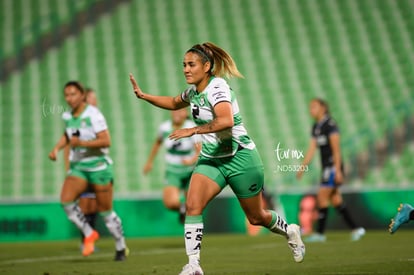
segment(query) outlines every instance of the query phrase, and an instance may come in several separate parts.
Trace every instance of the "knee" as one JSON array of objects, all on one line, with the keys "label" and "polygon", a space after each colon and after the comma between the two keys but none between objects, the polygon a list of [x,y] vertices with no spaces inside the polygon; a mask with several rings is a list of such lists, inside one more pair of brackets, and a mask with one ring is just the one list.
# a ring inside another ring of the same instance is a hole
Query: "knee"
[{"label": "knee", "polygon": [[164,206],[169,209],[171,210],[175,210],[179,209],[180,205],[179,202],[176,201],[171,199],[164,199]]},{"label": "knee", "polygon": [[320,208],[325,208],[329,206],[330,202],[330,200],[326,198],[322,197],[319,197],[317,201],[319,209]]},{"label": "knee", "polygon": [[204,207],[201,203],[195,201],[190,199],[189,198],[186,202],[186,214],[189,215],[201,215],[203,211]]},{"label": "knee", "polygon": [[98,199],[96,201],[96,211],[101,213],[102,212],[107,212],[112,210],[113,209],[112,200],[108,200]]},{"label": "knee", "polygon": [[343,203],[342,198],[339,198],[335,197],[333,198],[332,199],[332,204],[334,207],[338,207],[343,205]]},{"label": "knee", "polygon": [[60,196],[60,200],[61,204],[67,204],[75,201],[75,198],[73,196],[69,196],[69,194],[65,193],[62,192]]}]

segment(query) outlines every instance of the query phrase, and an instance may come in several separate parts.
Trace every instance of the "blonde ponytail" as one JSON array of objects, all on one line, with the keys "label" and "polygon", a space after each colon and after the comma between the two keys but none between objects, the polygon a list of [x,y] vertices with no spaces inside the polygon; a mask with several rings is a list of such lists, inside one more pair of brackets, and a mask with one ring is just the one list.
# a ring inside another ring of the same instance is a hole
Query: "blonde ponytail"
[{"label": "blonde ponytail", "polygon": [[210,74],[216,76],[220,77],[233,78],[231,77],[243,78],[243,75],[239,71],[233,59],[225,50],[210,42],[206,42],[202,44],[196,44],[186,52],[194,52],[198,54],[202,59],[203,64],[210,61]]}]

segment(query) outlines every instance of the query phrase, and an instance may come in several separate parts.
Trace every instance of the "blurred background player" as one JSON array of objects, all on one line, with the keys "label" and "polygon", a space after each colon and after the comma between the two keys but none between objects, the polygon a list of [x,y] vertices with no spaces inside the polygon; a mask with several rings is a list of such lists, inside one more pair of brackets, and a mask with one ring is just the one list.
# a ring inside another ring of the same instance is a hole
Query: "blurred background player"
[{"label": "blurred background player", "polygon": [[[324,100],[317,98],[310,101],[310,115],[315,121],[312,130],[312,137],[310,141],[309,147],[304,157],[302,165],[307,166],[311,161],[318,146],[320,151],[322,171],[322,177],[317,196],[318,208],[318,225],[316,233],[309,236],[305,241],[312,242],[322,242],[326,240],[326,236],[324,235],[328,212],[328,208],[331,203],[342,216],[347,225],[352,229],[351,238],[354,241],[359,240],[365,233],[365,229],[356,225],[349,212],[344,202],[339,188],[343,182],[343,166],[340,145],[340,138],[338,126],[335,121],[331,118],[328,105]],[[304,171],[300,170],[296,175],[299,180],[302,176]]]},{"label": "blurred background player", "polygon": [[96,107],[89,105],[85,102],[85,91],[82,85],[76,81],[69,81],[64,87],[64,92],[65,100],[72,110],[63,113],[62,117],[65,124],[65,131],[50,153],[49,158],[54,161],[57,159],[58,152],[68,144],[71,146],[70,157],[70,168],[65,179],[62,187],[60,199],[64,210],[69,220],[74,223],[85,236],[83,246],[82,254],[87,257],[94,252],[94,244],[99,238],[99,233],[90,226],[78,205],[77,201],[82,193],[86,191],[90,185],[96,196],[97,208],[105,223],[109,231],[115,239],[115,243],[116,251],[114,260],[119,261],[125,260],[128,252],[125,242],[121,220],[117,214],[113,210],[113,188],[111,183],[113,180],[113,174],[112,161],[108,154],[111,143],[109,130],[103,115]]},{"label": "blurred background player", "polygon": [[410,220],[414,220],[414,208],[409,204],[400,204],[399,208],[397,213],[391,221],[390,225],[389,226],[389,232],[392,234],[396,232],[402,224],[408,223]]},{"label": "blurred background player", "polygon": [[173,131],[178,129],[195,127],[194,121],[188,119],[188,113],[186,108],[171,111],[171,119],[162,123],[159,128],[157,137],[153,145],[149,156],[143,170],[144,174],[149,173],[153,167],[153,162],[162,144],[164,144],[166,150],[165,157],[166,166],[165,175],[165,186],[163,192],[163,202],[166,208],[179,212],[179,221],[184,224],[185,214],[185,197],[190,180],[193,171],[201,149],[200,141],[197,135],[177,140],[170,139],[169,136]]},{"label": "blurred background player", "polygon": [[[92,189],[86,192],[82,193],[78,201],[78,204],[87,221],[93,229],[96,229],[97,207],[96,198],[95,194]],[[86,87],[85,94],[85,100],[87,104],[97,107],[97,98],[94,90]],[[69,156],[70,152],[70,146],[71,145],[67,144],[64,149],[65,170],[69,172],[70,164]],[[84,235],[81,231],[82,239],[83,244]]]}]

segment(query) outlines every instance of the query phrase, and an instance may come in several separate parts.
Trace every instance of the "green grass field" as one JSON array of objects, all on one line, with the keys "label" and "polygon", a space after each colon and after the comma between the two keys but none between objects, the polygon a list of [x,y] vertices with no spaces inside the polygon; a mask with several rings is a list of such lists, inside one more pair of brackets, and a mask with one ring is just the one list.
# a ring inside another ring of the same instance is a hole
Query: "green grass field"
[{"label": "green grass field", "polygon": [[[205,274],[247,274],[251,275],[256,274],[414,274],[414,232],[407,230],[402,230],[391,236],[385,231],[368,231],[366,236],[359,242],[349,242],[349,232],[335,231],[328,232],[328,240],[324,243],[311,243],[306,244],[307,253],[304,262],[299,264],[294,262],[285,240],[281,237],[270,234],[253,237],[242,235],[227,235],[205,234],[203,242],[202,257],[202,264]],[[131,252],[127,262],[114,262],[113,241],[108,237],[97,242],[98,252],[87,258],[81,257],[79,250],[79,240],[48,242],[0,243],[0,274],[39,274],[43,275],[66,274],[178,274],[182,267],[187,262],[182,237],[166,238],[127,239]]]}]

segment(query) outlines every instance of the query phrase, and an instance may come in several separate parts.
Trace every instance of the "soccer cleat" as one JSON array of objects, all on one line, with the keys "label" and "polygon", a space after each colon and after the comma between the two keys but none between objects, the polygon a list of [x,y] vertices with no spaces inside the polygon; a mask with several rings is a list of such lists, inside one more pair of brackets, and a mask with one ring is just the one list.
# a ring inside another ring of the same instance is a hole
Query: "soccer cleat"
[{"label": "soccer cleat", "polygon": [[305,242],[313,243],[316,242],[325,242],[326,240],[326,236],[322,234],[318,233],[313,233],[315,234],[312,234],[305,239]]},{"label": "soccer cleat", "polygon": [[409,221],[410,217],[410,212],[414,210],[414,209],[411,205],[407,204],[400,204],[399,208],[397,213],[391,221],[390,225],[389,226],[389,232],[392,234],[396,232],[402,224],[406,223]]},{"label": "soccer cleat", "polygon": [[289,224],[288,227],[287,231],[288,243],[289,248],[292,250],[293,254],[294,260],[299,263],[303,261],[305,254],[305,246],[301,239],[300,227],[298,225],[294,224]]},{"label": "soccer cleat", "polygon": [[360,227],[358,228],[357,228],[353,230],[352,229],[351,236],[351,240],[353,241],[357,241],[359,240],[365,235],[366,231],[364,228]]},{"label": "soccer cleat", "polygon": [[94,247],[95,241],[97,241],[99,238],[99,234],[97,231],[93,230],[91,234],[87,237],[84,238],[83,248],[82,252],[83,256],[88,256],[92,254],[95,250],[95,245]]},{"label": "soccer cleat", "polygon": [[[80,247],[80,251],[82,252],[84,247],[83,243],[81,243],[79,249]],[[95,246],[94,248],[94,252],[100,251],[99,250],[99,248]]]},{"label": "soccer cleat", "polygon": [[202,275],[204,274],[203,271],[199,265],[190,264],[186,264],[183,268],[180,274],[178,275]]},{"label": "soccer cleat", "polygon": [[129,251],[130,252],[128,248],[126,246],[126,248],[119,251],[116,251],[114,259],[114,261],[125,261],[129,255]]}]

